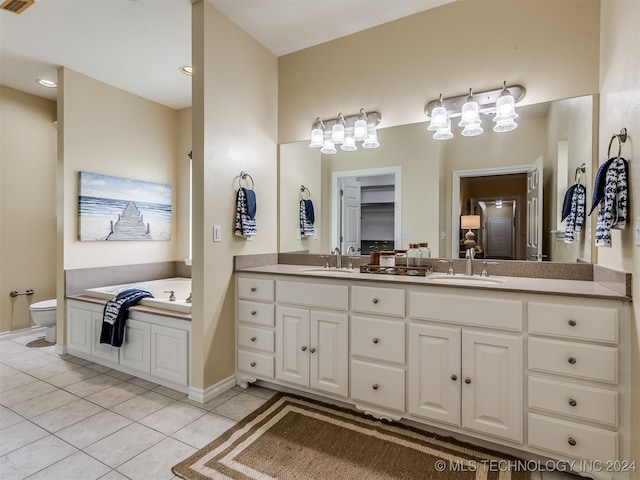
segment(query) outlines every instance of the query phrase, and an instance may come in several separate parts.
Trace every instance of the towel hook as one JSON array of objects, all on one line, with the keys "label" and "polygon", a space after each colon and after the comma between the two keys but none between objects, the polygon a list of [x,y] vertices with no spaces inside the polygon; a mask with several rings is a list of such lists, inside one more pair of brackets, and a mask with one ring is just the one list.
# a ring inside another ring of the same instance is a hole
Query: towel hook
[{"label": "towel hook", "polygon": [[300,188],[300,200],[304,199],[304,195],[306,191],[306,193],[308,198],[306,199],[310,200],[311,198],[310,190],[306,187],[303,185],[301,185]]},{"label": "towel hook", "polygon": [[243,188],[242,187],[241,181],[247,179],[247,177],[250,179],[251,183],[251,188],[253,191],[254,187],[254,181],[250,174],[249,174],[245,171],[241,171],[239,176],[238,181],[239,188]]},{"label": "towel hook", "polygon": [[583,163],[578,167],[577,167],[575,172],[574,179],[574,183],[578,184],[579,186],[581,183],[581,179],[582,173],[586,173],[586,165],[587,164]]},{"label": "towel hook", "polygon": [[616,159],[620,159],[621,155],[621,151],[622,143],[626,142],[627,138],[627,132],[626,128],[622,128],[618,134],[615,134],[611,137],[608,148],[607,158],[611,158],[610,150],[613,143],[614,139],[618,139],[618,153]]}]

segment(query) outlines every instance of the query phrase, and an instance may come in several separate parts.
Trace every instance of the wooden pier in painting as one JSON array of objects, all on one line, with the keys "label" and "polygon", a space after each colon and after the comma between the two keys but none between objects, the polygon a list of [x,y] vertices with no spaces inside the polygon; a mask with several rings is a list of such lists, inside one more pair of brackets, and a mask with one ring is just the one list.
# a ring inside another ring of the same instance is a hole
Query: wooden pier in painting
[{"label": "wooden pier in painting", "polygon": [[143,218],[134,202],[130,201],[116,223],[111,222],[111,233],[107,236],[106,240],[152,240],[149,230],[149,225],[144,223]]}]

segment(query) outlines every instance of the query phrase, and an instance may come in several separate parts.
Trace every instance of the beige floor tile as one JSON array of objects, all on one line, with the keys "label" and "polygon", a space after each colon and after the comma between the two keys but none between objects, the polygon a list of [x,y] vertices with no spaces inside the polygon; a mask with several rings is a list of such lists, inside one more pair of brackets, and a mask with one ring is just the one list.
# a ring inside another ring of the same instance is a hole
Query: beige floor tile
[{"label": "beige floor tile", "polygon": [[242,389],[241,391],[261,398],[268,399],[272,398],[278,392],[259,386],[255,385],[251,385],[246,389]]},{"label": "beige floor tile", "polygon": [[8,453],[49,435],[49,432],[26,420],[25,420],[3,430],[1,434],[2,441],[0,444],[0,456]]},{"label": "beige floor tile", "polygon": [[82,366],[86,366],[91,365],[94,363],[92,361],[83,359],[79,357],[77,357],[70,355],[63,355],[59,358],[65,359],[64,360],[72,362]]},{"label": "beige floor tile", "polygon": [[108,388],[86,397],[86,399],[106,408],[111,408],[119,404],[147,391],[146,389],[126,382],[124,382]]},{"label": "beige floor tile", "polygon": [[38,379],[30,375],[18,371],[17,374],[12,375],[7,377],[0,380],[0,392],[3,391],[9,390],[13,388],[20,387],[24,385],[38,381]]},{"label": "beige floor tile", "polygon": [[239,393],[239,394],[230,399],[212,410],[212,412],[225,416],[234,420],[239,421],[259,407],[267,401],[267,399],[244,393]]},{"label": "beige floor tile", "polygon": [[50,432],[55,432],[104,411],[102,407],[82,399],[77,400],[62,406],[38,416],[32,418],[30,420]]},{"label": "beige floor tile", "polygon": [[40,380],[38,380],[22,386],[5,391],[0,392],[0,404],[10,407],[15,404],[19,403],[55,390],[57,388]]},{"label": "beige floor tile", "polygon": [[236,390],[230,389],[217,396],[210,400],[204,403],[200,403],[186,398],[181,401],[183,401],[190,404],[200,408],[204,408],[208,410],[211,410],[237,395],[241,393]]},{"label": "beige floor tile", "polygon": [[23,422],[24,418],[8,408],[4,407],[5,406],[0,406],[0,430],[2,430],[18,423]]},{"label": "beige floor tile", "polygon": [[208,413],[208,411],[180,401],[177,401],[140,420],[138,422],[166,435],[170,435],[202,416]]},{"label": "beige floor tile", "polygon": [[190,446],[171,438],[166,438],[117,468],[118,471],[127,477],[132,480],[146,480],[150,479],[159,480],[171,480],[174,476],[170,468],[197,451],[196,449]]},{"label": "beige floor tile", "polygon": [[237,422],[231,419],[209,412],[171,435],[174,438],[190,445],[198,449],[203,447],[212,441],[227,430],[236,424]]},{"label": "beige floor tile", "polygon": [[27,418],[31,418],[72,402],[78,400],[78,397],[62,390],[57,389],[47,393],[19,403],[12,406],[12,410],[21,415]]},{"label": "beige floor tile", "polygon": [[111,410],[117,413],[133,420],[138,420],[151,414],[170,404],[176,402],[173,399],[152,391],[147,391],[144,393],[134,397],[113,407]]},{"label": "beige floor tile", "polygon": [[29,375],[31,375],[42,380],[48,380],[52,377],[77,369],[82,368],[81,366],[72,362],[58,360],[54,363],[48,364],[44,366],[28,370]]},{"label": "beige floor tile", "polygon": [[94,370],[99,372],[100,373],[112,373],[116,371],[111,368],[103,365],[102,365],[94,363],[90,363],[86,365],[86,367]]},{"label": "beige floor tile", "polygon": [[111,370],[104,373],[108,373],[107,374],[124,381],[128,381],[133,379],[137,377],[130,374],[123,372],[115,370]]},{"label": "beige floor tile", "polygon": [[100,480],[129,480],[129,479],[115,470],[112,470],[111,472],[104,476],[99,479]]},{"label": "beige floor tile", "polygon": [[1,381],[11,376],[16,374],[21,373],[20,370],[14,368],[7,365],[3,363],[0,363],[0,381]]},{"label": "beige floor tile", "polygon": [[94,370],[82,366],[78,366],[78,368],[56,375],[43,379],[49,383],[61,388],[98,376],[100,373]]},{"label": "beige floor tile", "polygon": [[134,423],[93,444],[84,450],[88,454],[113,468],[117,467],[162,440],[165,436],[145,426]]},{"label": "beige floor tile", "polygon": [[132,384],[137,385],[149,390],[153,390],[159,386],[158,384],[141,378],[133,378],[127,381]]},{"label": "beige floor tile", "polygon": [[79,449],[83,449],[92,444],[106,437],[131,424],[131,420],[127,418],[110,411],[104,411],[56,432],[56,436],[66,441]]},{"label": "beige floor tile", "polygon": [[25,349],[25,347],[19,344],[9,340],[0,341],[0,359],[6,357],[15,353],[23,352]]},{"label": "beige floor tile", "polygon": [[0,458],[0,470],[2,473],[2,480],[21,480],[75,453],[78,450],[53,435],[49,435],[43,438],[1,457]]},{"label": "beige floor tile", "polygon": [[176,400],[180,400],[186,398],[187,395],[184,393],[164,386],[160,386],[152,390],[156,392],[172,398]]},{"label": "beige floor tile", "polygon": [[63,480],[96,480],[112,470],[110,468],[82,452],[77,452],[42,470],[29,478],[29,480],[49,480],[54,479]]},{"label": "beige floor tile", "polygon": [[104,374],[98,374],[98,375],[74,384],[63,387],[63,389],[80,397],[85,398],[96,393],[107,389],[113,386],[123,383],[123,381],[114,377]]}]

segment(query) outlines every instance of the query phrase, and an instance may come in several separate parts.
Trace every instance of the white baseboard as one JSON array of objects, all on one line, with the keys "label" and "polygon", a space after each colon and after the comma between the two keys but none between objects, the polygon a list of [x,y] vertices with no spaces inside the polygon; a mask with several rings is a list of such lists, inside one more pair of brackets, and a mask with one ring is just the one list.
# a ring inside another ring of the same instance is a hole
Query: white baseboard
[{"label": "white baseboard", "polygon": [[191,400],[201,403],[205,403],[228,390],[232,388],[236,385],[236,378],[234,374],[204,390],[190,386],[188,397]]},{"label": "white baseboard", "polygon": [[67,354],[67,349],[66,345],[56,344],[54,349],[55,353],[59,355],[63,355]]},{"label": "white baseboard", "polygon": [[13,330],[0,333],[0,341],[7,340],[24,336],[29,335],[41,333],[46,333],[46,327],[40,326],[34,326],[26,328],[17,330]]}]

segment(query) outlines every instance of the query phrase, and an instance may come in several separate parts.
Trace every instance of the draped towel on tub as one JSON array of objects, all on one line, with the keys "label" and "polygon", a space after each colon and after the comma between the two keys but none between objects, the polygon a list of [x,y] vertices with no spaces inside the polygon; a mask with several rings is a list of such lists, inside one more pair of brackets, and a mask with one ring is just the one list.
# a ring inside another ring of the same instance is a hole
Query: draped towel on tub
[{"label": "draped towel on tub", "polygon": [[153,297],[150,292],[138,289],[129,289],[123,291],[108,301],[105,305],[103,316],[103,320],[100,338],[100,343],[104,343],[109,344],[115,347],[121,347],[124,340],[125,323],[128,317],[129,307],[134,305],[144,298]]},{"label": "draped towel on tub", "polygon": [[257,226],[255,218],[257,207],[255,192],[251,189],[239,188],[237,194],[236,208],[235,225],[235,235],[245,237],[247,239],[257,234]]}]

